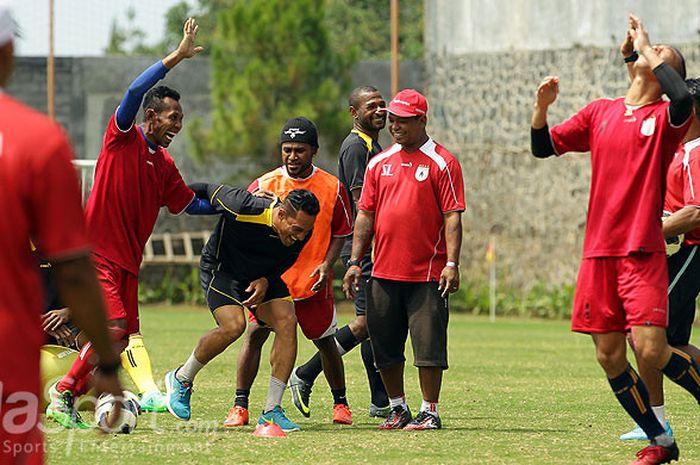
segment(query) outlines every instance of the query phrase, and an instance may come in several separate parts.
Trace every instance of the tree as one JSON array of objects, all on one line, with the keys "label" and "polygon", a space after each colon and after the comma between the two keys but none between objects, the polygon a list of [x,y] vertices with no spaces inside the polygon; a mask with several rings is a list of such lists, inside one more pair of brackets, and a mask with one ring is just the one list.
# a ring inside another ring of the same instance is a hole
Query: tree
[{"label": "tree", "polygon": [[278,151],[279,130],[288,118],[303,115],[316,122],[322,139],[328,142],[328,151],[333,151],[347,128],[347,116],[342,102],[350,87],[350,73],[357,54],[353,48],[332,49],[325,20],[325,0],[249,0],[236,2],[217,11],[215,35],[212,47],[212,96],[213,104],[212,127],[208,130],[195,130],[194,139],[197,151],[227,157],[250,155],[258,157],[276,155]]}]

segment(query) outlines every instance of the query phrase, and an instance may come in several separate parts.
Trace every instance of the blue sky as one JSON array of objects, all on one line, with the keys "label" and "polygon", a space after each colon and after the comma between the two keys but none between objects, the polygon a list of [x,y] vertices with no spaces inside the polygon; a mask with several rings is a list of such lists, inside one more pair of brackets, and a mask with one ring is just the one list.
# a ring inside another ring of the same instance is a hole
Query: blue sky
[{"label": "blue sky", "polygon": [[[135,25],[147,33],[146,43],[155,43],[162,35],[164,24],[164,13],[179,0],[55,0],[55,52],[57,56],[93,56],[102,55],[102,51],[106,47],[113,18],[117,18],[122,25],[126,24],[126,12],[132,5],[136,12]],[[49,0],[3,0],[12,6],[16,20],[20,25],[22,37],[16,41],[16,50],[18,55],[27,56],[45,56],[48,51]]]}]

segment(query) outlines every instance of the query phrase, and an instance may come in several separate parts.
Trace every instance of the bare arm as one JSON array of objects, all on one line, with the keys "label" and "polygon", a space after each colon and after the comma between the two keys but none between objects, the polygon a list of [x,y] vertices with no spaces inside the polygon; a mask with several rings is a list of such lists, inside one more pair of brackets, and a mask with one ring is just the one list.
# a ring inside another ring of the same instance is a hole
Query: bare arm
[{"label": "bare arm", "polygon": [[312,286],[311,290],[318,291],[324,288],[330,275],[332,268],[339,256],[346,239],[345,237],[333,237],[329,245],[324,261],[315,268],[310,277],[318,276],[317,281]]},{"label": "bare arm", "polygon": [[[360,210],[355,221],[355,225],[350,262],[359,261],[364,255],[372,239],[374,232],[374,227],[375,213],[364,210]],[[360,266],[356,265],[350,265],[343,279],[343,290],[347,298],[354,299],[359,288],[359,282],[362,272]]]},{"label": "bare arm", "polygon": [[664,237],[674,237],[688,232],[700,227],[700,208],[693,206],[687,206],[675,212],[664,220],[662,227]]},{"label": "bare arm", "polygon": [[462,233],[461,212],[450,212],[444,213],[445,232],[445,236],[447,256],[447,264],[443,269],[440,276],[439,289],[443,291],[443,297],[450,293],[456,292],[459,288],[460,283],[458,266],[462,240]]}]

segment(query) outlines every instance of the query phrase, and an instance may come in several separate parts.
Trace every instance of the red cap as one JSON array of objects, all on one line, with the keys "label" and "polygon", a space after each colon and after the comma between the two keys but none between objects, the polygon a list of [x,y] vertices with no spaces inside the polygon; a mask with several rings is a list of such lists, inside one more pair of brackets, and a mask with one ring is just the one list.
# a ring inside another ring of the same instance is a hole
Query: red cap
[{"label": "red cap", "polygon": [[391,101],[387,109],[385,110],[399,117],[409,117],[426,115],[428,110],[428,106],[426,98],[420,93],[413,89],[404,89],[397,93]]}]

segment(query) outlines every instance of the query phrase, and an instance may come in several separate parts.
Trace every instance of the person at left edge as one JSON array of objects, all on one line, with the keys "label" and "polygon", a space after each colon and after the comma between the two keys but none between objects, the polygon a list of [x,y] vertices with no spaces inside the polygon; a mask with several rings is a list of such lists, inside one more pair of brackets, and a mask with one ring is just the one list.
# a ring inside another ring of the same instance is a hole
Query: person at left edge
[{"label": "person at left edge", "polygon": [[[160,208],[165,205],[171,213],[211,213],[211,206],[205,201],[197,198],[183,180],[167,148],[182,128],[183,113],[178,92],[166,86],[153,87],[171,69],[182,61],[198,54],[204,48],[194,45],[199,26],[192,17],[184,23],[182,40],[177,49],[150,67],[132,82],[115,113],[110,119],[96,167],[94,184],[85,210],[89,238],[93,245],[93,259],[107,302],[107,313],[112,335],[120,350],[126,348],[129,335],[135,335],[129,363],[123,363],[132,378],[137,379],[142,396],[142,407],[146,410],[165,411],[165,399],[154,382],[147,353],[139,336],[138,304],[137,300],[138,274],[145,245],[153,230]],[[75,426],[60,420],[67,417],[61,414],[70,408],[66,398],[74,398],[87,391],[93,366],[91,361],[92,344],[86,344],[68,373],[49,390],[51,400],[46,415],[67,427]],[[135,117],[143,100],[144,120],[140,125],[135,125]]]}]

